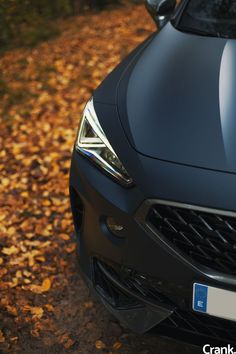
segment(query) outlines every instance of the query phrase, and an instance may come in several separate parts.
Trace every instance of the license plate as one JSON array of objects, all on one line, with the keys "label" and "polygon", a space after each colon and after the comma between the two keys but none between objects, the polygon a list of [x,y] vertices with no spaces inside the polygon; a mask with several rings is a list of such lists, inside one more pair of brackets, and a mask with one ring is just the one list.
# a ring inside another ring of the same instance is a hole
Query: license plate
[{"label": "license plate", "polygon": [[197,283],[195,283],[193,287],[193,311],[204,313],[213,316],[230,320],[236,321],[236,292],[221,289]]}]

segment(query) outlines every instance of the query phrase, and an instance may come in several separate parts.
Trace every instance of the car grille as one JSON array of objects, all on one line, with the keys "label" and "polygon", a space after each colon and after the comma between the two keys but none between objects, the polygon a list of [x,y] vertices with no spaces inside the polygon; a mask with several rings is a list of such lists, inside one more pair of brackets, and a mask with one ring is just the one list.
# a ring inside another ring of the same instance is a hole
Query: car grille
[{"label": "car grille", "polygon": [[[155,280],[148,277],[134,270],[124,266],[116,264],[109,264],[101,260],[94,258],[93,262],[94,266],[94,277],[95,287],[101,296],[105,297],[108,302],[114,307],[119,308],[128,308],[138,304],[143,301],[151,303],[154,306],[163,306],[171,308],[174,308],[173,303],[164,295],[160,292],[155,284]],[[134,299],[140,299],[138,301]],[[116,285],[119,284],[119,287]]]},{"label": "car grille", "polygon": [[189,338],[190,341],[194,341],[195,338],[199,339],[201,336],[203,343],[211,340],[215,345],[222,342],[230,344],[236,344],[236,322],[220,319],[196,313],[178,310],[174,312],[171,316],[160,324],[157,328],[158,332],[163,334],[167,334],[169,333],[176,334],[176,337],[182,338],[184,339]]},{"label": "car grille", "polygon": [[[200,345],[199,337],[202,339],[202,343],[211,342],[216,345],[219,340],[219,344],[226,343],[236,344],[236,322],[228,321],[202,314],[176,309],[171,301],[164,295],[163,295],[155,285],[155,279],[150,279],[134,270],[121,265],[108,263],[96,258],[93,259],[94,275],[94,284],[97,291],[112,306],[117,309],[127,309],[139,307],[142,303],[141,298],[153,302],[153,305],[158,304],[161,306],[172,308],[174,311],[172,315],[162,322],[154,329],[161,335],[174,337]],[[134,297],[129,294],[125,291],[132,291]],[[119,282],[120,286],[116,287]],[[122,288],[126,290],[122,292]],[[114,283],[111,279],[116,281]],[[135,297],[137,296],[139,300]]]},{"label": "car grille", "polygon": [[176,250],[185,255],[187,259],[191,260],[198,264],[228,275],[236,275],[236,219],[231,212],[229,217],[226,212],[214,211],[207,211],[203,208],[195,208],[175,206],[173,202],[169,204],[163,202],[152,205],[147,217],[147,223],[159,236],[168,241]]},{"label": "car grille", "polygon": [[129,296],[114,284],[107,275],[107,271],[109,271],[108,275],[113,276],[113,269],[111,268],[107,269],[108,266],[104,263],[96,259],[93,260],[94,278],[94,282],[95,288],[100,295],[112,306],[117,309],[126,309],[140,306],[139,302],[138,302],[133,298]]}]

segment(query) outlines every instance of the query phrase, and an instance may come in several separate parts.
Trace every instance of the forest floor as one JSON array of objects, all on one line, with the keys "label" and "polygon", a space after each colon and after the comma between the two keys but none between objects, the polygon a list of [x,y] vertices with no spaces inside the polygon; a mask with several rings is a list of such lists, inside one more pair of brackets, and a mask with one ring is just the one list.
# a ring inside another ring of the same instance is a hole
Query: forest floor
[{"label": "forest floor", "polygon": [[91,95],[93,90],[106,75],[133,48],[156,29],[142,5],[127,5],[96,13],[71,18],[60,22],[61,36],[32,48],[18,49],[7,52],[0,58],[1,73],[0,82],[0,211],[0,353],[45,353],[143,353],[171,354],[197,353],[197,349],[173,342],[168,342],[151,334],[135,335],[122,328],[106,310],[91,297],[78,272],[72,223],[68,195],[68,175],[72,148],[81,112],[85,102]]}]

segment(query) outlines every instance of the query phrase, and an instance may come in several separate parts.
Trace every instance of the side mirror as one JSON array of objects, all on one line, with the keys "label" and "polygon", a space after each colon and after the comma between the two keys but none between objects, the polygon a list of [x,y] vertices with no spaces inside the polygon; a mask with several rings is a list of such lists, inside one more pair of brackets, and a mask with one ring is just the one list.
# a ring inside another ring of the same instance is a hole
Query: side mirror
[{"label": "side mirror", "polygon": [[159,28],[161,28],[167,23],[171,16],[176,6],[176,0],[146,0],[146,7],[148,11],[156,23]]}]

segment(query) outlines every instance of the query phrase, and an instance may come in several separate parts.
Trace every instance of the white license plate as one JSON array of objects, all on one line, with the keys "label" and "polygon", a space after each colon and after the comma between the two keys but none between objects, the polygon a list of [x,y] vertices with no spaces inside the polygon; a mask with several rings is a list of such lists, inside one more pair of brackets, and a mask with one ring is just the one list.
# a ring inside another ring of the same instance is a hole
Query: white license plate
[{"label": "white license plate", "polygon": [[197,283],[195,283],[193,287],[193,310],[199,312],[225,319],[236,321],[236,292],[221,289]]}]

